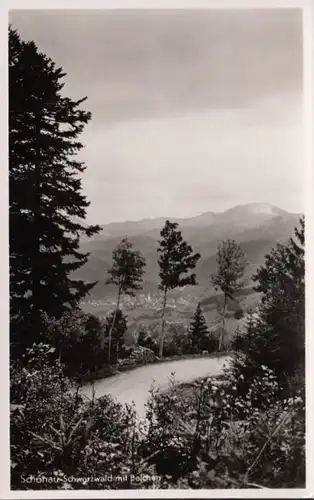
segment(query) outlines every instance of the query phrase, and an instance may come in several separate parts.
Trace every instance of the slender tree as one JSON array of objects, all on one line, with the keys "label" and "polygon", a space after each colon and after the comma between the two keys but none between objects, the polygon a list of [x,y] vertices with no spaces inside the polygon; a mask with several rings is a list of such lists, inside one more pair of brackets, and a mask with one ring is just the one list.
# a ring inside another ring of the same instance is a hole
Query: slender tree
[{"label": "slender tree", "polygon": [[219,351],[222,348],[225,331],[225,316],[227,301],[228,299],[233,300],[235,299],[235,293],[244,287],[243,278],[247,263],[244,253],[240,246],[233,240],[228,239],[220,244],[217,250],[217,269],[216,274],[211,274],[211,281],[216,290],[221,290],[223,294],[222,323],[219,344]]},{"label": "slender tree", "polygon": [[111,348],[111,339],[112,333],[116,319],[116,315],[119,309],[121,297],[123,293],[134,297],[136,290],[140,290],[142,286],[143,277],[146,264],[145,259],[139,251],[134,249],[133,245],[127,238],[123,238],[113,252],[112,258],[113,262],[112,266],[108,271],[109,277],[106,282],[109,284],[113,284],[117,286],[117,301],[115,310],[112,319],[112,323],[109,332],[108,361],[110,364]]},{"label": "slender tree", "polygon": [[116,362],[120,355],[122,351],[124,344],[124,335],[127,329],[127,318],[120,309],[114,311],[107,317],[105,327],[105,334],[108,335],[108,350],[109,348],[109,340],[110,338],[111,350],[111,360]]},{"label": "slender tree", "polygon": [[77,140],[92,115],[80,108],[86,98],[74,101],[62,94],[64,72],[47,56],[39,52],[34,42],[24,42],[10,26],[9,33],[9,160],[10,246],[10,287],[11,339],[13,343],[29,345],[40,337],[42,328],[42,312],[57,318],[78,304],[95,283],[88,284],[74,279],[72,273],[87,262],[88,254],[79,251],[80,235],[91,236],[99,231],[99,226],[85,226],[80,221],[84,220],[89,203],[81,191],[81,175],[87,167],[74,158],[84,146]]},{"label": "slender tree", "polygon": [[165,225],[160,234],[162,239],[159,242],[159,246],[158,251],[160,255],[158,262],[159,266],[159,273],[160,281],[159,288],[163,294],[163,296],[160,342],[159,355],[162,359],[163,353],[165,318],[165,310],[167,302],[167,295],[168,291],[177,287],[196,284],[196,278],[195,274],[189,274],[190,271],[194,269],[200,257],[200,253],[193,253],[192,247],[184,241],[180,230],[178,230],[178,223],[173,223],[166,219]]},{"label": "slender tree", "polygon": [[198,303],[196,310],[194,314],[190,329],[192,342],[192,347],[193,351],[198,350],[205,348],[206,343],[206,339],[208,338],[209,333],[206,321],[202,311],[200,303]]}]

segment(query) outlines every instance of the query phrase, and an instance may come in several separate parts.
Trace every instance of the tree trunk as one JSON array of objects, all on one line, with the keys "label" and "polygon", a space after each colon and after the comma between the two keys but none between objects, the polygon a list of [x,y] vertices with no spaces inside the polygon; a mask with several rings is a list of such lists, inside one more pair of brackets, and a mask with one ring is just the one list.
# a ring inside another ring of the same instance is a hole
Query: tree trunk
[{"label": "tree trunk", "polygon": [[160,340],[159,353],[159,357],[162,358],[163,356],[164,335],[165,320],[164,315],[165,317],[165,309],[167,301],[167,289],[165,289],[164,292],[163,304],[162,311],[161,333]]},{"label": "tree trunk", "polygon": [[224,294],[224,302],[222,314],[222,326],[219,341],[219,345],[218,349],[220,352],[222,348],[225,331],[225,313],[227,298],[226,294]]},{"label": "tree trunk", "polygon": [[119,308],[120,299],[121,295],[121,290],[119,287],[117,302],[114,314],[112,323],[109,331],[108,342],[108,362],[110,365],[111,352],[112,334],[116,319],[117,312]]}]

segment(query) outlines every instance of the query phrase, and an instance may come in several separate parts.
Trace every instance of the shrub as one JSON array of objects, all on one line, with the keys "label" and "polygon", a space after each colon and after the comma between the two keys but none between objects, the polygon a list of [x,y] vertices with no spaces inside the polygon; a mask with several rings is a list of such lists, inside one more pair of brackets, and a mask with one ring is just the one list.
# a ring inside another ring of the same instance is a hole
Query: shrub
[{"label": "shrub", "polygon": [[242,396],[238,396],[237,388],[232,373],[225,374],[227,378],[222,384],[209,379],[191,385],[190,390],[181,391],[173,386],[167,394],[153,393],[148,408],[147,416],[149,421],[147,448],[151,454],[159,450],[153,461],[158,472],[162,474],[164,487],[183,488],[246,488],[253,484],[263,487],[304,487],[305,475],[305,412],[304,399],[300,396],[292,396],[284,400],[278,399],[279,385],[275,375],[267,367],[263,367],[263,377],[257,377]]},{"label": "shrub", "polygon": [[244,314],[244,312],[242,308],[240,308],[236,310],[234,314],[234,318],[238,320],[242,318],[243,318]]},{"label": "shrub", "polygon": [[144,347],[149,349],[153,351],[156,355],[158,351],[158,345],[156,341],[152,339],[152,337],[148,329],[144,327],[141,327],[137,338],[137,342],[138,346]]},{"label": "shrub", "polygon": [[[104,472],[118,475],[135,473],[138,462],[137,451],[138,431],[133,407],[116,404],[109,396],[86,401],[73,389],[69,380],[65,377],[59,360],[51,360],[52,351],[50,347],[42,344],[29,350],[26,366],[14,365],[11,369],[11,482],[13,489],[69,488],[74,489],[79,487],[104,489],[130,487],[129,483],[109,484],[66,484],[65,477],[73,475],[82,477],[103,476]],[[51,476],[59,478],[57,484],[26,484],[23,479],[31,474],[38,477]]]},{"label": "shrub", "polygon": [[72,375],[83,374],[90,370],[94,370],[101,367],[107,360],[107,348],[104,335],[105,327],[103,322],[98,318],[91,314],[86,314],[78,309],[63,315],[59,320],[51,318],[44,317],[46,327],[43,337],[45,341],[54,347],[57,355],[64,366],[67,374]]}]

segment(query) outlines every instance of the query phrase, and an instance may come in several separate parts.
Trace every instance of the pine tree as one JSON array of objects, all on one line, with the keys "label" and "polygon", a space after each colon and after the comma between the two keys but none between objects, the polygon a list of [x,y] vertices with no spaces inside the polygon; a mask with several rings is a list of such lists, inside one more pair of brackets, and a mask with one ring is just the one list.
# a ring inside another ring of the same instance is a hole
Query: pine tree
[{"label": "pine tree", "polygon": [[304,217],[300,221],[300,229],[295,229],[295,238],[290,240],[287,244],[277,244],[265,258],[265,263],[257,272],[253,278],[256,283],[255,289],[261,293],[261,301],[256,318],[251,326],[250,341],[246,350],[246,359],[241,371],[247,380],[259,371],[261,366],[264,365],[275,371],[282,384],[286,384],[288,378],[294,375],[297,371],[304,374],[305,352],[305,285],[304,262]]},{"label": "pine tree", "polygon": [[190,329],[191,333],[192,345],[192,349],[193,351],[205,349],[207,339],[209,335],[207,324],[202,311],[200,303],[199,302],[194,314]]},{"label": "pine tree", "polygon": [[193,253],[192,247],[184,241],[180,230],[178,230],[178,223],[171,223],[168,219],[160,234],[162,239],[159,242],[158,252],[160,253],[160,257],[158,261],[159,267],[159,273],[160,281],[159,288],[163,293],[162,317],[161,326],[159,357],[162,358],[163,353],[165,318],[165,310],[167,302],[167,295],[168,291],[177,287],[196,284],[196,278],[195,274],[188,274],[190,270],[194,269],[200,257],[200,253]]},{"label": "pine tree", "polygon": [[109,284],[114,284],[118,287],[116,307],[112,317],[112,325],[109,331],[108,361],[110,362],[111,350],[111,338],[116,318],[116,315],[119,309],[120,301],[122,294],[126,294],[131,296],[135,296],[135,290],[140,290],[142,287],[142,283],[144,271],[146,264],[145,259],[139,251],[135,250],[131,242],[129,242],[127,238],[123,238],[120,243],[113,252],[112,258],[113,262],[112,266],[108,271],[109,277],[106,282]]},{"label": "pine tree", "polygon": [[220,244],[217,250],[217,273],[211,275],[211,281],[216,290],[221,290],[223,294],[222,323],[219,345],[219,350],[221,350],[223,343],[223,337],[225,333],[225,317],[227,301],[228,299],[235,300],[235,293],[243,287],[243,277],[247,263],[245,257],[244,253],[240,246],[233,240],[228,239]]},{"label": "pine tree", "polygon": [[9,33],[9,151],[10,281],[11,343],[29,345],[40,338],[42,327],[42,312],[58,319],[66,311],[76,306],[95,284],[73,279],[72,273],[87,262],[88,254],[79,251],[80,235],[90,236],[100,231],[98,226],[83,226],[79,221],[85,219],[89,203],[81,191],[81,176],[86,166],[74,158],[83,146],[77,139],[92,116],[79,108],[86,98],[75,101],[62,95],[64,72],[47,56],[39,52],[34,42],[23,42],[17,32],[10,28]]},{"label": "pine tree", "polygon": [[106,339],[109,347],[109,338],[111,343],[111,361],[116,362],[122,352],[124,344],[124,335],[127,329],[127,318],[120,309],[112,312],[106,319],[105,329]]}]

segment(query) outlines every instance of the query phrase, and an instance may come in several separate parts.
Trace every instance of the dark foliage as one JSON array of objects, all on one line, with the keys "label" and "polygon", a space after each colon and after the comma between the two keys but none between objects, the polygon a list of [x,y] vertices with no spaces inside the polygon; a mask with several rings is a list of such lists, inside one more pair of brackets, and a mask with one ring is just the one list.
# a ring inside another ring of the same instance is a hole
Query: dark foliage
[{"label": "dark foliage", "polygon": [[239,363],[238,371],[243,374],[246,381],[260,372],[262,364],[273,370],[282,384],[297,372],[304,372],[305,354],[305,287],[304,264],[304,218],[300,222],[300,229],[295,229],[295,239],[291,239],[287,245],[278,244],[265,258],[265,265],[260,268],[254,277],[256,284],[256,290],[262,293],[258,315],[248,326],[248,338],[244,345],[244,351],[246,355],[246,364]]},{"label": "dark foliage", "polygon": [[206,341],[209,336],[209,333],[206,321],[203,315],[200,303],[199,303],[196,309],[190,328],[192,344],[192,351],[195,352],[207,349],[207,345]]},{"label": "dark foliage", "polygon": [[107,361],[107,355],[108,347],[105,340],[105,324],[98,318],[91,314],[86,314],[78,309],[69,313],[65,313],[60,319],[44,317],[45,331],[45,340],[56,349],[56,355],[65,368],[67,374],[73,377],[83,375],[89,371],[93,372],[103,366]]},{"label": "dark foliage", "polygon": [[39,52],[34,42],[23,42],[17,32],[9,28],[9,157],[10,291],[11,336],[12,353],[22,350],[40,338],[42,332],[41,313],[45,312],[50,317],[60,317],[66,311],[76,306],[94,284],[72,279],[72,273],[86,263],[88,255],[79,251],[80,234],[91,236],[99,231],[99,226],[85,226],[79,221],[84,220],[89,203],[81,191],[81,175],[85,169],[85,165],[74,158],[84,146],[77,140],[92,115],[80,109],[86,98],[74,101],[62,94],[64,73],[62,68],[57,68],[53,61]]}]

